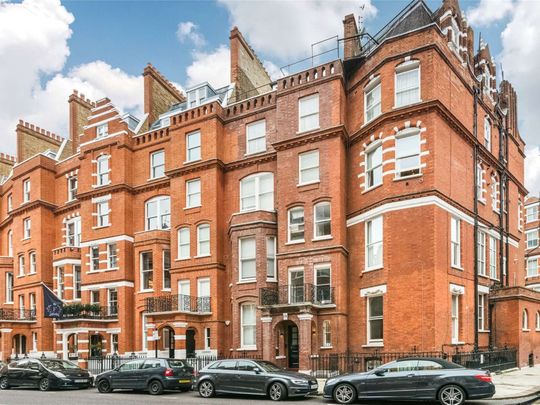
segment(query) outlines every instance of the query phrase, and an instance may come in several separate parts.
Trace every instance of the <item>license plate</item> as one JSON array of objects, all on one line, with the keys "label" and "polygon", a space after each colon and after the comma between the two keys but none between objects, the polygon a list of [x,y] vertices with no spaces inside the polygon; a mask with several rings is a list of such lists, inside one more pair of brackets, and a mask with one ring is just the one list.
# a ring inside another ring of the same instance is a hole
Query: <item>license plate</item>
[{"label": "license plate", "polygon": [[77,379],[76,378],[75,383],[85,383],[88,381],[85,379]]},{"label": "license plate", "polygon": [[191,383],[191,380],[187,379],[183,379],[179,380],[179,383]]}]

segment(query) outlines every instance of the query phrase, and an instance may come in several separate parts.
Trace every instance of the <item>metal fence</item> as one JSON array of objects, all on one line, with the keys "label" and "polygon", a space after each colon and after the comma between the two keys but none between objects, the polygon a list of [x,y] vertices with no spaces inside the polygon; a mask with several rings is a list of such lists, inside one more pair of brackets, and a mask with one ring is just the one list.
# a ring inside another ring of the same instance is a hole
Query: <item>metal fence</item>
[{"label": "metal fence", "polygon": [[336,353],[314,356],[311,359],[311,371],[312,375],[318,378],[330,378],[341,374],[348,373],[367,372],[384,364],[401,358],[410,357],[428,357],[441,358],[469,368],[489,370],[494,372],[512,368],[517,366],[517,349],[504,349],[502,350],[482,351],[446,353],[442,351],[426,352],[388,352],[354,353]]},{"label": "metal fence", "polygon": [[88,363],[87,368],[91,373],[95,375],[107,371],[112,370],[117,367],[129,361],[138,359],[142,359],[146,358],[146,355],[137,355],[133,354],[129,356],[108,355],[106,356],[92,356],[88,358]]}]

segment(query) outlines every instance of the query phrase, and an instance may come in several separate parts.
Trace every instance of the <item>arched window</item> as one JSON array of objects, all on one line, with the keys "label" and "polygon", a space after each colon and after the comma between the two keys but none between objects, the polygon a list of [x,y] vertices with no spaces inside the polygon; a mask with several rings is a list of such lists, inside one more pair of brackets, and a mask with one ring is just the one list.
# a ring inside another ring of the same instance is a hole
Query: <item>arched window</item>
[{"label": "arched window", "polygon": [[304,213],[304,207],[294,207],[288,210],[288,242],[304,242],[304,230],[305,226]]},{"label": "arched window", "polygon": [[240,212],[258,210],[274,211],[274,182],[273,173],[264,172],[266,173],[259,173],[248,176],[241,180],[240,185]]},{"label": "arched window", "polygon": [[189,227],[183,227],[178,230],[178,259],[186,259],[190,257],[190,231]]},{"label": "arched window", "polygon": [[101,186],[109,184],[109,155],[102,155],[98,157],[97,162],[96,174],[97,178],[97,186]]},{"label": "arched window", "polygon": [[522,330],[526,331],[530,330],[529,329],[528,313],[527,309],[524,309],[522,315]]},{"label": "arched window", "polygon": [[396,158],[396,178],[406,178],[404,177],[419,175],[421,172],[421,140],[420,129],[416,128],[408,128],[399,132],[396,136],[395,144],[396,148],[395,154]]},{"label": "arched window", "polygon": [[420,96],[420,64],[418,60],[410,60],[401,64],[396,67],[395,84],[395,106],[400,107],[410,105],[421,101]]},{"label": "arched window", "polygon": [[330,202],[327,201],[318,203],[314,207],[314,239],[323,238],[327,238],[331,237],[331,207]]},{"label": "arched window", "polygon": [[170,229],[170,196],[160,196],[152,199],[146,202],[146,230],[166,229]]},{"label": "arched window", "polygon": [[210,256],[210,224],[202,224],[197,227],[197,256],[199,257]]}]

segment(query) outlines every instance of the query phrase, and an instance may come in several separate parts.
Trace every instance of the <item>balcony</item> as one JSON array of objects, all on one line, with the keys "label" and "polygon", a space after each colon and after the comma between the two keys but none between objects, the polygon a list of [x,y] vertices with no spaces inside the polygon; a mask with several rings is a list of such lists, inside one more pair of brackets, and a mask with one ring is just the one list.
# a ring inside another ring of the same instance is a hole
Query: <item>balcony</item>
[{"label": "balcony", "polygon": [[164,295],[164,296],[145,298],[146,312],[150,313],[173,312],[185,312],[199,314],[207,314],[211,313],[211,304],[210,297],[197,297],[186,295]]},{"label": "balcony", "polygon": [[64,305],[62,317],[57,320],[61,321],[82,320],[116,320],[118,317],[118,305],[106,306],[101,306],[94,304],[72,304],[70,305]]},{"label": "balcony", "polygon": [[0,321],[36,321],[36,315],[35,310],[16,309],[6,308],[0,308]]},{"label": "balcony", "polygon": [[306,305],[323,306],[335,304],[334,293],[334,288],[327,285],[323,286],[319,286],[311,284],[300,284],[296,285],[286,285],[277,287],[265,288],[260,288],[260,306],[275,306],[279,305],[283,306]]}]

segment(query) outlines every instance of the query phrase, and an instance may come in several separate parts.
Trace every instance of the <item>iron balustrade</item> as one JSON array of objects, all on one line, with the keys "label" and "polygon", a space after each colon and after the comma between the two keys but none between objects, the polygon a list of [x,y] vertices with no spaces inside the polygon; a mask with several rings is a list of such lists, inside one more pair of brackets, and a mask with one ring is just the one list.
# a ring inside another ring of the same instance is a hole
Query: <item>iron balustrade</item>
[{"label": "iron balustrade", "polygon": [[7,321],[32,321],[36,320],[36,311],[34,310],[19,309],[5,308],[0,308],[0,320]]},{"label": "iron balustrade", "polygon": [[118,318],[118,305],[106,306],[100,306],[91,304],[89,305],[82,305],[78,307],[74,305],[72,306],[64,306],[64,310],[61,318],[59,318],[60,320],[83,319],[100,319],[105,320]]},{"label": "iron balustrade", "polygon": [[269,287],[260,289],[260,303],[262,306],[281,305],[311,304],[314,305],[327,305],[335,303],[334,294],[334,287],[327,285],[299,284],[292,284],[283,286]]},{"label": "iron balustrade", "polygon": [[178,295],[167,295],[155,297],[150,297],[145,299],[146,308],[146,312],[150,313],[169,312],[179,312],[202,313],[211,313],[211,304],[210,297],[198,297],[180,294]]}]

